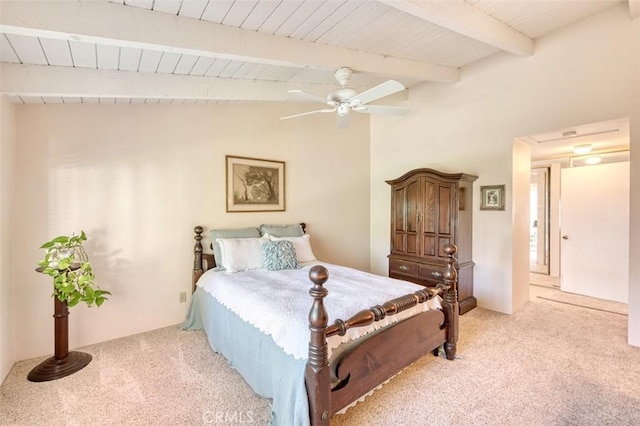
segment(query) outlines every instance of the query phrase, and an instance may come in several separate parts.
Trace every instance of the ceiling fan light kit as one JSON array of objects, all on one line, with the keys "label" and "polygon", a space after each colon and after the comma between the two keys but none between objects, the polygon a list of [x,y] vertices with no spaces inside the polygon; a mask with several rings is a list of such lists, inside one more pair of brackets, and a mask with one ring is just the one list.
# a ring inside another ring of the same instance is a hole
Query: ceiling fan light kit
[{"label": "ceiling fan light kit", "polygon": [[581,145],[577,145],[573,147],[573,150],[574,154],[578,155],[582,155],[590,153],[592,150],[592,146],[589,144],[583,144]]},{"label": "ceiling fan light kit", "polygon": [[301,90],[291,90],[287,93],[312,101],[325,104],[331,106],[332,108],[321,109],[288,116],[280,118],[283,120],[318,113],[322,113],[337,112],[337,124],[338,128],[344,128],[348,126],[350,121],[349,115],[351,111],[362,113],[394,115],[405,115],[410,109],[406,107],[374,105],[368,105],[368,103],[401,91],[406,89],[402,84],[394,80],[389,80],[358,94],[358,92],[348,86],[350,77],[353,75],[353,71],[347,67],[342,67],[336,71],[334,75],[341,87],[338,89],[328,94],[326,98],[305,92]]}]

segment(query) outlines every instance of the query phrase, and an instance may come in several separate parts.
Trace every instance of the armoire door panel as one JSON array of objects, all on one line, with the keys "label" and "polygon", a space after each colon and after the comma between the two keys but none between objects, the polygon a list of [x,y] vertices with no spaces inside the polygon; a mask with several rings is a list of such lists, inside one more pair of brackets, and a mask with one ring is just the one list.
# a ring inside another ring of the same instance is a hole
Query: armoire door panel
[{"label": "armoire door panel", "polygon": [[405,193],[405,188],[400,188],[395,191],[394,195],[395,205],[394,207],[395,213],[393,218],[394,222],[394,231],[406,231],[406,223],[405,204],[406,200]]},{"label": "armoire door panel", "polygon": [[439,239],[438,237],[438,256],[444,258],[446,260],[447,256],[444,250],[446,246],[452,243],[451,239],[449,238],[444,238],[440,237]]},{"label": "armoire door panel", "polygon": [[435,236],[433,236],[423,235],[423,253],[422,251],[423,256],[437,256],[436,249],[436,240]]},{"label": "armoire door panel", "polygon": [[405,233],[395,233],[394,235],[393,246],[393,252],[398,253],[402,253],[406,252],[406,246],[405,242],[406,238],[405,239],[406,235]]},{"label": "armoire door panel", "polygon": [[421,197],[419,195],[419,183],[417,180],[406,185],[405,197],[405,209],[407,228],[406,226],[406,231],[411,232],[418,232],[418,211],[420,207],[419,205]]},{"label": "armoire door panel", "polygon": [[451,222],[452,200],[452,188],[449,186],[439,186],[439,190],[438,194],[439,198],[438,208],[439,206],[438,219],[438,233],[443,234],[451,234]]},{"label": "armoire door panel", "polygon": [[407,234],[406,237],[406,250],[407,254],[416,255],[418,254],[418,239],[416,234]]},{"label": "armoire door panel", "polygon": [[437,185],[432,182],[424,180],[424,192],[423,213],[424,217],[423,224],[423,232],[428,233],[436,233],[436,217],[437,215],[435,199],[436,189]]}]

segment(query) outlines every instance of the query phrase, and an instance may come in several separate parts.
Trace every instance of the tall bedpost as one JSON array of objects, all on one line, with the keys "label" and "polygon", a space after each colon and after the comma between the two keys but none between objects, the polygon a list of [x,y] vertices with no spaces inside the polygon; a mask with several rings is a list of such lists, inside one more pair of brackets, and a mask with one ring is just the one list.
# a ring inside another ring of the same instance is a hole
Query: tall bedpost
[{"label": "tall bedpost", "polygon": [[457,299],[457,272],[455,266],[456,260],[454,256],[458,248],[454,245],[449,245],[444,248],[444,251],[447,255],[447,265],[444,274],[444,283],[447,287],[447,291],[444,295],[444,300],[443,305],[445,316],[447,332],[447,338],[444,347],[447,359],[452,360],[455,358],[458,337],[459,317],[459,307]]},{"label": "tall bedpost", "polygon": [[196,283],[203,273],[204,273],[202,257],[203,251],[203,247],[201,243],[203,230],[203,226],[196,226],[194,229],[195,234],[196,234],[194,238],[196,241],[194,249],[194,267],[192,279],[192,294],[196,289]]},{"label": "tall bedpost", "polygon": [[328,280],[328,272],[326,268],[320,265],[316,265],[309,271],[309,277],[314,285],[308,292],[314,299],[309,314],[309,325],[310,333],[309,354],[305,374],[305,380],[309,402],[311,426],[328,425],[331,411],[330,371],[326,338],[326,332],[328,321],[328,315],[324,306],[323,300],[329,292],[322,286]]}]

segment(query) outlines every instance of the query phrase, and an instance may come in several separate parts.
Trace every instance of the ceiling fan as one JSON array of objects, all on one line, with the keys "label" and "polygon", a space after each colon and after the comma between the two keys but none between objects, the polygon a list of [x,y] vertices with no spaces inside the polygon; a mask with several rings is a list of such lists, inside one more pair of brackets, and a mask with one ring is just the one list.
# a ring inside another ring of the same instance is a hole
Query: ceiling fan
[{"label": "ceiling fan", "polygon": [[402,84],[394,80],[389,80],[365,91],[358,93],[353,89],[348,87],[348,83],[353,72],[350,68],[344,67],[339,69],[335,73],[335,77],[341,88],[329,93],[326,98],[305,92],[301,90],[289,90],[288,93],[312,101],[327,104],[330,108],[321,109],[283,117],[280,119],[283,120],[318,113],[326,113],[337,112],[337,124],[338,128],[344,128],[348,126],[350,122],[349,111],[354,111],[360,113],[365,113],[395,115],[403,115],[409,111],[408,107],[373,105],[368,103],[400,91],[406,89]]}]

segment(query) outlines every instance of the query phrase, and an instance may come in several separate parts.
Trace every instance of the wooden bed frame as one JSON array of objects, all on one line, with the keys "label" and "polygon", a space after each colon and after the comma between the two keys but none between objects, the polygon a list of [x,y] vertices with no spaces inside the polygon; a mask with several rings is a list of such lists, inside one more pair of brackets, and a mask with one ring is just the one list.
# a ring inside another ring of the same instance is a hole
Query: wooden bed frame
[{"label": "wooden bed frame", "polygon": [[[428,353],[438,354],[439,347],[444,346],[446,357],[452,361],[455,357],[458,335],[457,273],[455,267],[456,246],[450,245],[445,248],[448,260],[444,275],[444,284],[434,288],[425,288],[361,311],[347,320],[336,320],[332,325],[328,325],[328,315],[323,302],[329,291],[322,286],[330,276],[327,269],[319,264],[311,268],[308,276],[313,284],[309,292],[313,299],[309,315],[310,343],[305,379],[309,403],[310,425],[328,425],[332,416]],[[435,297],[442,295],[442,309],[426,311],[383,329],[342,354],[330,364],[328,354],[327,338],[336,334],[344,335],[348,329],[369,325],[384,318],[401,312]],[[206,270],[216,267],[213,254],[203,252],[202,239],[203,227],[197,225],[194,230],[195,234],[193,281],[193,292],[198,280]],[[337,385],[332,386],[331,378],[332,367],[339,381]]]}]

